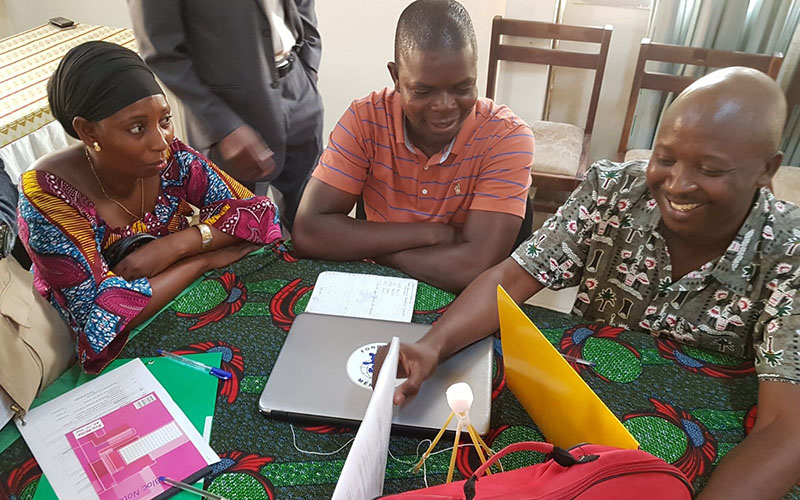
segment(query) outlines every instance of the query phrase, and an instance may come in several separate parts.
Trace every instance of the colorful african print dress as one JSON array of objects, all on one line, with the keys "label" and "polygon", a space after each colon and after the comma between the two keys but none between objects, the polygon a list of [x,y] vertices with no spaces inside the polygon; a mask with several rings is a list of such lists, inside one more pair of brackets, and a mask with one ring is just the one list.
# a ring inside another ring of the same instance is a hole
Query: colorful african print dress
[{"label": "colorful african print dress", "polygon": [[130,321],[146,307],[152,295],[149,279],[144,278],[128,281],[110,271],[101,253],[115,241],[133,234],[145,232],[158,236],[164,236],[189,227],[188,217],[194,215],[192,206],[200,208],[200,220],[221,231],[255,243],[269,244],[281,238],[277,209],[268,198],[255,196],[197,152],[176,139],[170,146],[167,167],[161,172],[161,190],[152,213],[146,213],[143,218],[124,228],[110,227],[97,213],[94,203],[57,175],[45,171],[29,170],[22,175],[19,205],[19,234],[32,259],[35,287],[59,312],[72,328],[77,338],[78,357],[87,372],[98,372],[116,356],[124,345],[127,335],[120,335]]}]

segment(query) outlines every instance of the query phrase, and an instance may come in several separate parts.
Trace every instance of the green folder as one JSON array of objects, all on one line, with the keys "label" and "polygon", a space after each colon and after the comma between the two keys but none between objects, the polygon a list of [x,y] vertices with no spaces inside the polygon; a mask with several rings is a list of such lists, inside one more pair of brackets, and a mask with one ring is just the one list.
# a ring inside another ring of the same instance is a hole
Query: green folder
[{"label": "green folder", "polygon": [[[214,415],[217,391],[219,379],[205,372],[163,357],[141,358],[143,363],[161,384],[202,436],[205,426],[206,420]],[[96,376],[79,371],[74,374],[71,369],[47,390],[53,389],[53,394],[49,394],[47,400],[52,399],[65,392],[86,382]],[[34,495],[33,500],[58,500],[48,480],[42,475]],[[188,357],[213,367],[220,367],[221,353],[190,354]],[[185,492],[181,492],[171,498],[179,499],[196,500],[198,495]],[[111,370],[127,363],[131,359],[119,359],[112,362],[105,371]],[[46,394],[42,394],[42,400]]]}]

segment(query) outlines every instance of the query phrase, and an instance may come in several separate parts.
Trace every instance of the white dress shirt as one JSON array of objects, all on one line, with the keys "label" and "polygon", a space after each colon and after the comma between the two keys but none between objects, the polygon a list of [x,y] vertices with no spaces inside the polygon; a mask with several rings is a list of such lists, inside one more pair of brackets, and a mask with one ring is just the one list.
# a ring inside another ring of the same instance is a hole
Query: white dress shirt
[{"label": "white dress shirt", "polygon": [[275,59],[276,63],[280,63],[291,51],[296,42],[295,37],[291,31],[285,20],[285,15],[282,0],[262,0],[264,8],[271,26],[271,34]]}]

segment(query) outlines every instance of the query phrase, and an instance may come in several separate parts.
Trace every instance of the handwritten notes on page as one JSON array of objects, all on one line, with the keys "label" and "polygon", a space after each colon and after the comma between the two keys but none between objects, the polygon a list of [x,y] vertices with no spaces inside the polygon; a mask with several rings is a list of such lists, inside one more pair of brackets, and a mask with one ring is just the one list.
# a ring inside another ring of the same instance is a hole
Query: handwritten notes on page
[{"label": "handwritten notes on page", "polygon": [[393,398],[399,351],[399,338],[393,337],[386,357],[364,416],[336,486],[332,500],[369,500],[382,494],[385,475],[393,408]]},{"label": "handwritten notes on page", "polygon": [[411,322],[416,295],[417,281],[412,279],[362,274],[327,271],[319,274],[306,310],[313,313],[404,322]]},{"label": "handwritten notes on page", "polygon": [[220,460],[161,385],[139,359],[135,359],[29,411],[25,417],[26,425],[17,424],[21,433],[58,497],[79,500],[113,500],[124,498],[152,499],[171,487],[158,481],[159,475],[184,479]]}]

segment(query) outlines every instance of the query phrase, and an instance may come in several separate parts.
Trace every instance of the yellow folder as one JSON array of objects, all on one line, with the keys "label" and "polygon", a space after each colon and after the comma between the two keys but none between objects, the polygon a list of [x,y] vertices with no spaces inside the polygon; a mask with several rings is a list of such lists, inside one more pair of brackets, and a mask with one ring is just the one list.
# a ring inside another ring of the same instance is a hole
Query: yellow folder
[{"label": "yellow folder", "polygon": [[564,449],[583,443],[598,444],[636,450],[640,445],[610,410],[536,327],[501,286],[497,286],[497,298],[506,381],[509,387],[549,442]]}]

